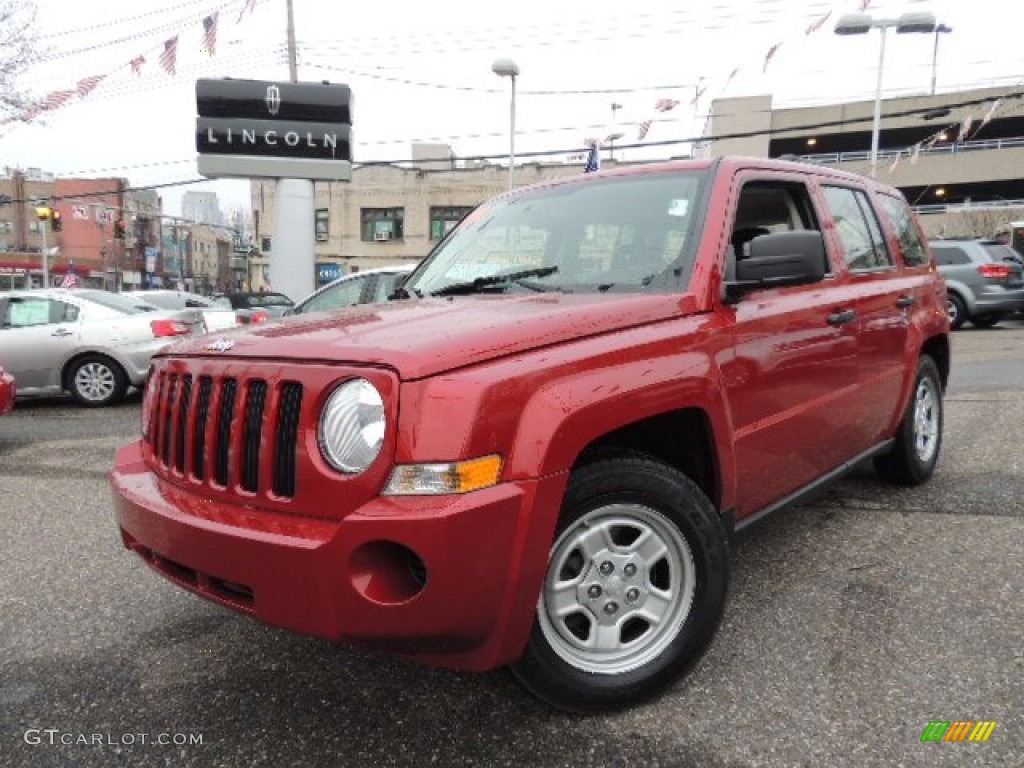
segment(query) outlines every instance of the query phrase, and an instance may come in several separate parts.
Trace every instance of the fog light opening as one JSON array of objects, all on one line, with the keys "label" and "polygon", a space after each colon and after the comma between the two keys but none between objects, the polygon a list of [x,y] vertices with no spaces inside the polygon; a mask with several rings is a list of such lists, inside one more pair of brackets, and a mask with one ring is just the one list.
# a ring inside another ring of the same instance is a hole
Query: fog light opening
[{"label": "fog light opening", "polygon": [[386,541],[376,541],[363,544],[351,554],[351,580],[356,591],[369,601],[384,605],[396,605],[410,601],[423,591],[428,579],[427,568],[422,558],[409,548],[396,542]]}]

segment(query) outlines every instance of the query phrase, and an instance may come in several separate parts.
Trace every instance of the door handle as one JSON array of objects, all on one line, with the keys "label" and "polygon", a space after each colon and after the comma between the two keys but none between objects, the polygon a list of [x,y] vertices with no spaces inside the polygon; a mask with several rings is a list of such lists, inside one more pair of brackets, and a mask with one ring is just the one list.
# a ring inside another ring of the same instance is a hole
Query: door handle
[{"label": "door handle", "polygon": [[51,334],[51,336],[58,337],[65,337],[73,335],[73,332],[65,329],[58,329]]},{"label": "door handle", "polygon": [[832,313],[827,317],[827,321],[830,325],[839,326],[853,321],[856,317],[856,311],[852,309],[848,309],[846,310],[842,310]]},{"label": "door handle", "polygon": [[916,303],[916,297],[907,295],[901,295],[896,301],[896,306],[899,308],[906,308],[911,306]]}]

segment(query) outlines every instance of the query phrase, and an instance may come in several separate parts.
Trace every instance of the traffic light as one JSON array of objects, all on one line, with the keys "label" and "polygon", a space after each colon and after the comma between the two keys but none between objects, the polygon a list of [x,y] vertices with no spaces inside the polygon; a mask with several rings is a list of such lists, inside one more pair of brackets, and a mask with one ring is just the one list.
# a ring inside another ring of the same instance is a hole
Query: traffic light
[{"label": "traffic light", "polygon": [[42,221],[50,220],[54,210],[46,206],[37,206],[35,210],[37,218]]},{"label": "traffic light", "polygon": [[124,239],[126,235],[126,231],[125,222],[123,219],[119,219],[114,222],[113,237],[119,239]]},{"label": "traffic light", "polygon": [[52,231],[57,232],[62,231],[62,221],[60,212],[56,209],[52,209],[51,214],[51,225]]}]

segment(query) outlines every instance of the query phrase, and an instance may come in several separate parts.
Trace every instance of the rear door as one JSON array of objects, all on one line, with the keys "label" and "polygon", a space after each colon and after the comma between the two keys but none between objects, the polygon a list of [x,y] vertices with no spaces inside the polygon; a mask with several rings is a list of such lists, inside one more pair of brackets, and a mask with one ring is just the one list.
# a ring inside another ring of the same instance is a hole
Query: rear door
[{"label": "rear door", "polygon": [[907,364],[908,333],[912,309],[921,299],[922,278],[905,272],[897,261],[885,238],[879,216],[867,192],[862,188],[829,182],[822,185],[822,193],[831,218],[830,234],[845,263],[851,285],[856,291],[857,368],[860,390],[852,405],[857,420],[851,434],[858,452],[866,450],[884,438],[900,409]]}]

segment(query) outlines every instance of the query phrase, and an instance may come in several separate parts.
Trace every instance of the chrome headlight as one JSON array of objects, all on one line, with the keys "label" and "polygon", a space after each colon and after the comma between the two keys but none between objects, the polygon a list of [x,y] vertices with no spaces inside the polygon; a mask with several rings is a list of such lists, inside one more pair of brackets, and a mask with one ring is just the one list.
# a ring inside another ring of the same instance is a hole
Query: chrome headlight
[{"label": "chrome headlight", "polygon": [[336,469],[349,474],[357,474],[367,469],[378,456],[384,440],[386,424],[383,399],[374,385],[365,379],[357,378],[346,381],[336,388],[327,401],[320,416],[318,433],[320,449],[325,459]]}]

